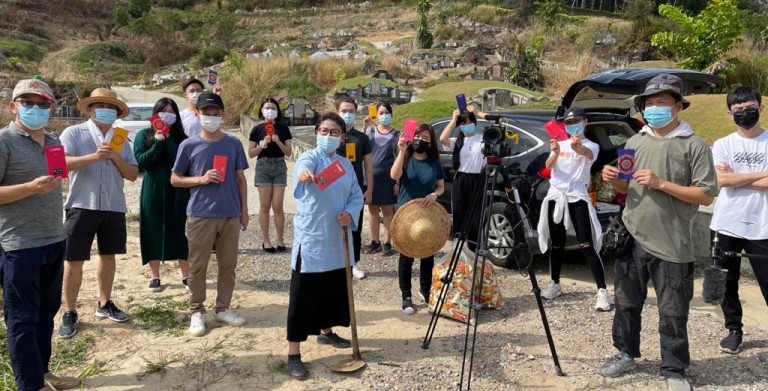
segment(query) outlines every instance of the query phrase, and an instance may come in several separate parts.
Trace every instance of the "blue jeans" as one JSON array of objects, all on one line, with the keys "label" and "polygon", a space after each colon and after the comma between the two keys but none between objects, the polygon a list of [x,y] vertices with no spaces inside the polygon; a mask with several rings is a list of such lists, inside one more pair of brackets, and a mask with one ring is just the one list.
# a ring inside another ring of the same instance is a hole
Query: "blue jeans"
[{"label": "blue jeans", "polygon": [[0,248],[0,276],[2,277],[4,317],[7,330],[7,345],[18,391],[36,391],[44,387],[43,375],[49,371],[48,367],[51,355],[51,341],[54,325],[54,318],[61,304],[64,255],[66,241],[59,242],[39,247],[6,252]]}]

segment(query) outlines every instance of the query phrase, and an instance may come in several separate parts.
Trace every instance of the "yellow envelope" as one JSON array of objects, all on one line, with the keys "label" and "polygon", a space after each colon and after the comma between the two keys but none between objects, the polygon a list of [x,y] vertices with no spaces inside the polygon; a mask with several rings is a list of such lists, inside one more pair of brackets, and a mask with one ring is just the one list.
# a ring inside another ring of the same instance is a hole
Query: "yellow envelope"
[{"label": "yellow envelope", "polygon": [[110,148],[116,153],[120,153],[128,137],[129,131],[119,127],[114,128],[112,137],[109,143]]}]

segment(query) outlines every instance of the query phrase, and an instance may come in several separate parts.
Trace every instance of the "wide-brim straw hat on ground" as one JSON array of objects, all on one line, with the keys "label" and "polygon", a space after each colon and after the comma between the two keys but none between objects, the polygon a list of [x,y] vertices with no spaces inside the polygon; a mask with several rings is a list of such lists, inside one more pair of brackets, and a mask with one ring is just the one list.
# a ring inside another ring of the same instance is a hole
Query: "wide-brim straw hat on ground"
[{"label": "wide-brim straw hat on ground", "polygon": [[423,206],[423,197],[404,204],[395,214],[391,223],[390,230],[394,246],[401,254],[413,258],[426,258],[432,256],[442,248],[450,236],[451,228],[451,220],[446,210],[438,202],[428,207]]},{"label": "wide-brim straw hat on ground", "polygon": [[79,100],[76,106],[77,110],[84,114],[88,112],[88,107],[93,104],[98,103],[106,103],[115,106],[117,109],[117,118],[122,118],[129,114],[129,108],[123,101],[119,100],[115,91],[105,88],[96,88],[89,97],[85,98]]}]

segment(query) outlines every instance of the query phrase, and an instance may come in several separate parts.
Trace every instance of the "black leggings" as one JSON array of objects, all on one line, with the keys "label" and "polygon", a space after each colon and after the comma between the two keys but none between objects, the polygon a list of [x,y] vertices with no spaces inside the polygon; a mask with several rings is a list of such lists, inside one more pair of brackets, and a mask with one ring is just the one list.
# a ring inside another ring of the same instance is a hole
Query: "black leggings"
[{"label": "black leggings", "polygon": [[[403,299],[410,298],[411,296],[411,288],[412,266],[414,262],[414,259],[401,254],[399,257],[398,273],[399,279],[399,284]],[[425,293],[425,299],[429,299],[429,294],[431,286],[432,271],[434,266],[434,256],[426,258],[422,258],[420,262],[420,291]]]},{"label": "black leggings", "polygon": [[[465,220],[470,220],[466,240],[466,245],[470,250],[475,251],[477,246],[481,210],[481,205],[482,199],[475,199],[482,197],[483,174],[457,172],[455,176],[451,191],[452,205],[452,219],[453,217],[452,233],[454,236],[464,228]],[[474,202],[478,202],[473,214],[470,216],[470,210]]]},{"label": "black leggings", "polygon": [[[585,201],[581,200],[573,203],[568,203],[568,210],[570,218],[575,230],[581,253],[587,261],[589,265],[598,289],[602,288],[606,288],[604,268],[601,260],[595,250],[593,244],[592,229],[588,205]],[[554,223],[554,213],[555,201],[549,201],[548,210],[550,235],[552,244],[550,254],[550,270],[551,278],[555,283],[559,283],[562,264],[565,255],[566,229],[563,220],[559,224]]]}]

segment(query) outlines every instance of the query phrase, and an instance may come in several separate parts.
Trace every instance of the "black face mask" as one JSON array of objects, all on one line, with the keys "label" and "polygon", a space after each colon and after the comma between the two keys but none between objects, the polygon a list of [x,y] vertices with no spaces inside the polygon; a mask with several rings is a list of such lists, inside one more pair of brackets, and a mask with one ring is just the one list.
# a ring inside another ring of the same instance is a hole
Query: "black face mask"
[{"label": "black face mask", "polygon": [[426,141],[422,140],[421,140],[415,144],[414,145],[414,152],[417,153],[425,153],[428,149],[430,145],[430,143]]},{"label": "black face mask", "polygon": [[758,123],[760,117],[759,108],[749,108],[733,113],[733,119],[736,125],[744,129],[750,129]]}]

